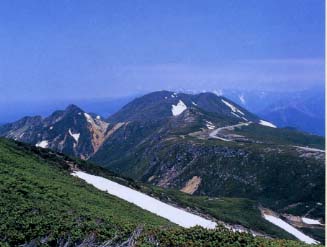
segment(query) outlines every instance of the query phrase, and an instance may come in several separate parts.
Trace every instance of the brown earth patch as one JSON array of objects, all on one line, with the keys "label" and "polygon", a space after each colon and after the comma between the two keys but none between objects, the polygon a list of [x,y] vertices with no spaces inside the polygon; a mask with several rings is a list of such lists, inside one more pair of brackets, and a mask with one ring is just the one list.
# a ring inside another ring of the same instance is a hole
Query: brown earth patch
[{"label": "brown earth patch", "polygon": [[193,194],[198,188],[201,182],[201,177],[195,176],[193,176],[193,178],[189,180],[186,184],[180,191],[185,192],[183,193]]}]

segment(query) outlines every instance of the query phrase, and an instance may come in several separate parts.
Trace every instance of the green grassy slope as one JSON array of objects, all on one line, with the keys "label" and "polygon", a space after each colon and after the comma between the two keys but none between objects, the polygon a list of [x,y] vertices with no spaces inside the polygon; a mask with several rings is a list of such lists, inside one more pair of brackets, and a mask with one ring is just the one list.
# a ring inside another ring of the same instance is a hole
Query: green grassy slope
[{"label": "green grassy slope", "polygon": [[[212,198],[205,196],[192,196],[174,189],[164,189],[160,187],[150,185],[135,181],[127,177],[118,176],[118,175],[104,168],[95,165],[91,163],[79,160],[75,160],[81,169],[86,171],[92,174],[104,177],[147,194],[168,203],[176,205],[183,208],[187,208],[210,216],[218,220],[231,224],[238,224],[253,230],[270,236],[275,238],[290,239],[294,239],[294,237],[278,227],[263,219],[259,208],[260,204],[258,202],[244,198],[230,198],[226,197]],[[320,241],[324,241],[324,233],[323,235],[312,234],[316,232],[311,231],[307,233]]]},{"label": "green grassy slope", "polygon": [[[203,181],[195,193],[197,195],[206,195],[212,197],[234,197],[249,198],[262,203],[265,207],[269,207],[275,210],[281,210],[289,205],[300,202],[309,205],[319,203],[324,203],[324,160],[318,160],[314,157],[303,158],[293,149],[279,145],[259,144],[241,144],[216,140],[200,140],[188,137],[183,138],[177,137],[175,139],[164,141],[146,148],[140,145],[133,151],[112,163],[117,167],[117,172],[122,173],[147,183],[152,175],[156,177],[150,183],[157,184],[166,176],[169,181],[168,187],[178,189],[183,188],[187,182],[194,176],[199,176]],[[310,212],[310,217],[324,217],[324,206]],[[302,215],[302,211],[297,210],[295,215]],[[143,166],[147,168],[145,175],[141,176],[144,170]]]},{"label": "green grassy slope", "polygon": [[272,237],[288,239],[294,239],[294,237],[286,232],[275,226],[262,218],[258,203],[252,200],[241,198],[228,198],[224,197],[220,198],[212,198],[205,196],[192,196],[182,192],[170,189],[164,189],[157,187],[152,187],[144,186],[141,190],[162,200],[168,202],[173,202],[184,208],[191,208],[211,216],[219,220],[232,224],[241,225],[255,231],[270,235]]},{"label": "green grassy slope", "polygon": [[250,235],[242,233],[232,233],[225,229],[220,228],[213,230],[208,230],[198,227],[187,229],[181,229],[173,228],[166,230],[156,229],[152,231],[149,231],[145,234],[141,236],[141,243],[136,246],[149,247],[154,247],[158,246],[163,247],[170,247],[174,246],[187,247],[257,247],[303,247],[308,245],[296,241],[284,240],[271,240],[258,237],[254,237]]},{"label": "green grassy slope", "polygon": [[217,198],[212,198],[205,196],[192,196],[174,189],[167,189],[138,182],[126,177],[119,177],[115,174],[101,167],[96,166],[86,162],[77,160],[81,169],[93,174],[104,177],[147,194],[160,200],[168,203],[177,205],[178,207],[187,208],[208,215],[218,220],[231,224],[238,224],[258,232],[277,238],[290,239],[294,239],[294,237],[286,232],[267,221],[262,218],[259,208],[259,204],[255,201],[244,198],[229,198],[225,197]]},{"label": "green grassy slope", "polygon": [[118,241],[127,237],[134,229],[138,225],[142,224],[152,226],[163,226],[172,224],[167,221],[126,202],[102,192],[69,175],[68,171],[60,168],[23,149],[8,141],[0,140],[0,147],[0,230],[1,242],[13,246],[36,240],[47,239],[48,245],[55,245],[60,238],[64,241],[79,242],[85,238],[95,234],[98,241],[102,241],[114,238]]},{"label": "green grassy slope", "polygon": [[[272,240],[257,238],[245,233],[235,233],[219,228],[210,231],[200,228],[184,229],[172,224],[164,219],[147,212],[133,205],[100,191],[78,179],[70,175],[68,169],[70,163],[96,174],[102,173],[125,184],[133,183],[132,181],[117,177],[113,174],[83,161],[76,162],[68,157],[49,150],[39,149],[21,143],[0,139],[0,246],[15,246],[28,243],[38,246],[55,246],[67,244],[73,246],[81,243],[86,239],[97,246],[105,241],[112,240],[117,243],[121,243],[134,234],[136,229],[142,228],[141,236],[136,240],[136,246],[174,246],[308,246],[297,241],[281,240]],[[196,198],[192,202],[185,198],[185,203],[201,205]]]}]

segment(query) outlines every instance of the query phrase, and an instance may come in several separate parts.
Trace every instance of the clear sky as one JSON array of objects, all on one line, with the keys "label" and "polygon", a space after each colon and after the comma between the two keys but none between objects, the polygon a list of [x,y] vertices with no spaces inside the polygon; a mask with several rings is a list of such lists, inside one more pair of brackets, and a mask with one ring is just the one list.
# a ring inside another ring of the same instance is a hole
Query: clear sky
[{"label": "clear sky", "polygon": [[1,0],[0,7],[0,101],[91,98],[104,97],[117,97],[138,92],[166,89],[215,90],[223,88],[285,90],[295,90],[324,84],[324,0],[169,0],[46,0]]}]

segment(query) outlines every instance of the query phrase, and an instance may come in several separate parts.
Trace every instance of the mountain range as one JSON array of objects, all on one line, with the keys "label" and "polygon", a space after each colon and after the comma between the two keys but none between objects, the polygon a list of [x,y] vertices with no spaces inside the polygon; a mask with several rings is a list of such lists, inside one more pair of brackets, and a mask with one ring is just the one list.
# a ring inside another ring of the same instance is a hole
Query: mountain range
[{"label": "mountain range", "polygon": [[[0,127],[0,135],[46,148],[50,148],[71,155],[85,159],[88,159],[96,153],[105,140],[120,128],[134,122],[153,123],[164,121],[168,119],[174,119],[186,110],[184,114],[199,115],[201,111],[210,112],[219,116],[222,121],[228,123],[235,123],[239,120],[260,122],[257,117],[244,109],[239,107],[242,111],[232,105],[232,103],[225,98],[217,96],[213,94],[207,93],[196,95],[178,94],[171,92],[157,92],[139,98],[126,105],[117,113],[106,119],[93,113],[88,113],[84,111],[76,105],[70,105],[64,110],[59,110],[54,112],[49,116],[44,118],[40,116],[25,117],[17,121]],[[208,123],[204,121],[200,125],[207,128]]]},{"label": "mountain range", "polygon": [[[277,128],[273,123],[261,118],[225,97],[210,93],[190,94],[161,91],[136,98],[116,113],[108,117],[85,112],[76,105],[71,105],[62,111],[57,111],[45,118],[40,116],[26,117],[0,127],[0,136],[27,143],[40,148],[47,148],[96,163],[122,176],[128,177],[144,183],[167,189],[175,189],[196,196],[247,198],[284,216],[310,217],[325,222],[324,211],[324,170],[324,138],[289,128]],[[321,239],[321,229],[310,229],[310,235]]]},{"label": "mountain range", "polygon": [[[300,91],[284,91],[250,90],[230,89],[214,90],[214,93],[220,96],[224,96],[246,109],[262,118],[272,122],[279,127],[284,127],[295,128],[300,131],[304,131],[310,133],[325,136],[324,101],[325,100],[324,87],[319,86]],[[1,104],[0,109],[1,120],[0,125],[15,121],[22,116],[28,116],[37,113],[45,117],[57,109],[61,109],[69,104],[72,100],[65,100],[53,101],[31,101]],[[86,99],[78,99],[74,100],[75,104],[88,112],[95,112],[99,115],[104,116],[109,116],[119,111],[125,104],[142,95],[140,92],[129,96],[114,98]],[[191,93],[187,90],[179,89],[178,92]],[[8,111],[8,108],[15,109],[15,111]],[[190,92],[193,94],[197,94],[197,92]]]}]

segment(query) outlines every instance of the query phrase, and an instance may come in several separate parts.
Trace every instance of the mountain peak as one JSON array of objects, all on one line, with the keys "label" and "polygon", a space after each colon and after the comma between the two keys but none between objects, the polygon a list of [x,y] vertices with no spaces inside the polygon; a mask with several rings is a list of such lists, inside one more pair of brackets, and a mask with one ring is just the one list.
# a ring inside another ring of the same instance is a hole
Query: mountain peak
[{"label": "mountain peak", "polygon": [[65,110],[67,112],[84,112],[83,110],[76,105],[75,104],[71,104],[67,106]]},{"label": "mountain peak", "polygon": [[210,114],[214,114],[222,118],[234,121],[251,121],[258,122],[259,118],[245,109],[230,100],[218,95],[213,92],[205,92],[197,94],[190,94],[167,91],[156,91],[137,98],[125,106],[118,112],[110,117],[107,121],[112,122],[145,121],[152,120],[160,120],[178,116],[183,110],[190,108],[195,108],[200,109]]}]

